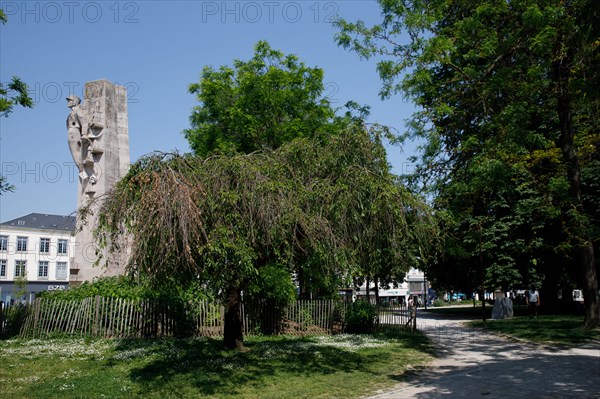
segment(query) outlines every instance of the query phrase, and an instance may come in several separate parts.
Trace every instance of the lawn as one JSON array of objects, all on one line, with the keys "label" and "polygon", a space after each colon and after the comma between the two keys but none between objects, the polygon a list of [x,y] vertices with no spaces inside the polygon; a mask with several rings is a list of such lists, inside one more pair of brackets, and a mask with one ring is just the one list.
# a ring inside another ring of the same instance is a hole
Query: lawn
[{"label": "lawn", "polygon": [[582,328],[583,322],[583,317],[575,315],[543,315],[531,320],[528,316],[515,317],[511,319],[499,320],[488,320],[484,325],[482,321],[473,321],[468,324],[474,327],[483,327],[489,331],[507,335],[534,342],[553,345],[568,346],[578,345],[589,341],[593,339],[600,339],[600,329],[588,330]]},{"label": "lawn", "polygon": [[526,306],[514,306],[515,318],[502,320],[491,320],[491,312],[494,305],[486,306],[486,323],[482,323],[482,306],[476,307],[471,306],[431,308],[426,312],[440,314],[450,317],[470,318],[474,319],[467,324],[471,327],[484,328],[490,332],[511,336],[516,338],[549,345],[570,346],[578,345],[594,339],[600,339],[600,329],[586,330],[582,328],[584,316],[572,314],[542,315],[535,319],[531,319],[527,316],[528,310]]},{"label": "lawn", "polygon": [[244,352],[222,350],[221,341],[206,339],[104,340],[86,340],[78,338],[63,338],[40,340],[13,339],[0,342],[0,390],[5,398],[129,398],[133,397],[158,398],[358,398],[390,386],[403,379],[407,372],[431,360],[431,348],[423,335],[406,332],[392,335],[349,335],[300,337],[253,337],[246,340],[248,350]]}]

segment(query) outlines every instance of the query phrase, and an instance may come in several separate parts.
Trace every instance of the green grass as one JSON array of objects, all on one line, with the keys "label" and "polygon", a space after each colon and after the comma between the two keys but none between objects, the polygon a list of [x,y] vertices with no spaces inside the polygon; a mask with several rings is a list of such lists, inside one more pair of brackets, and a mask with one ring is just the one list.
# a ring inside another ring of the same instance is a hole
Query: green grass
[{"label": "green grass", "polygon": [[474,321],[469,323],[470,326],[477,327],[483,327],[490,331],[526,340],[544,344],[567,346],[578,345],[594,339],[600,339],[600,329],[588,330],[582,328],[583,322],[583,316],[567,315],[543,315],[531,320],[528,316],[515,317],[511,319],[499,320],[488,320],[484,325],[482,321]]},{"label": "green grass", "polygon": [[400,333],[392,335],[380,335],[316,337],[259,337],[246,339],[247,352],[224,351],[220,341],[207,339],[117,340],[89,340],[70,338],[39,340],[15,340],[0,341],[0,385],[3,397],[16,399],[25,398],[153,398],[350,398],[363,396],[402,380],[407,372],[431,360],[431,349],[426,339],[420,334]]},{"label": "green grass", "polygon": [[566,346],[575,346],[596,339],[600,339],[600,329],[588,330],[582,328],[583,322],[583,316],[570,314],[562,315],[541,315],[534,319],[529,319],[527,306],[521,305],[514,306],[515,318],[502,320],[490,320],[493,306],[486,306],[486,316],[487,320],[485,324],[481,321],[482,313],[481,306],[475,307],[471,305],[451,308],[428,308],[427,312],[452,317],[470,318],[474,320],[467,324],[472,327],[484,328],[489,331],[543,344]]}]

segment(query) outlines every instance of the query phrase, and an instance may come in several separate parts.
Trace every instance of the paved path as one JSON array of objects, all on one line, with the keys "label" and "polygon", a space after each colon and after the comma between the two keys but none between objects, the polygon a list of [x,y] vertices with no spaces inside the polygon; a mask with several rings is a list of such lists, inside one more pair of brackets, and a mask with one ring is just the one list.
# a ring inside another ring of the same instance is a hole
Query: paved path
[{"label": "paved path", "polygon": [[419,316],[419,327],[436,345],[437,357],[421,372],[390,390],[367,399],[428,398],[529,398],[600,398],[600,342],[593,342],[576,348],[560,349],[517,341],[490,334],[463,326],[466,320],[452,319],[421,312]]}]

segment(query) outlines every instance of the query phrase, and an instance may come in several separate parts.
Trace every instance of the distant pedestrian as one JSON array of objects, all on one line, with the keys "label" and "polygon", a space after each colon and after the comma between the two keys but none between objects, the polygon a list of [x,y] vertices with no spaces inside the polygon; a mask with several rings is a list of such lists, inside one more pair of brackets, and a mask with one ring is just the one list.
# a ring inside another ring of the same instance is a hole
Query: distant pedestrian
[{"label": "distant pedestrian", "polygon": [[416,317],[416,307],[415,300],[411,297],[409,297],[408,302],[408,312],[409,318],[407,322],[406,323],[407,326],[411,325],[411,324]]},{"label": "distant pedestrian", "polygon": [[536,289],[535,285],[531,285],[530,289],[526,292],[526,301],[528,305],[529,311],[529,318],[537,318],[538,308],[540,304],[540,297],[539,293]]}]

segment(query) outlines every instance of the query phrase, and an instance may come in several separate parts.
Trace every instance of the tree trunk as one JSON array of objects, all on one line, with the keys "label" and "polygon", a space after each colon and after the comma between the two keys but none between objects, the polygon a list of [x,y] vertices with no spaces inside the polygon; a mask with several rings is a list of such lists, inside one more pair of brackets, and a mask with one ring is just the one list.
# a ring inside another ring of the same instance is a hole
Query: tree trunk
[{"label": "tree trunk", "polygon": [[224,347],[228,349],[237,349],[241,350],[244,349],[243,338],[243,326],[241,314],[241,289],[238,287],[231,287],[228,289],[224,323]]},{"label": "tree trunk", "polygon": [[481,312],[482,310],[482,319],[483,323],[486,323],[487,317],[486,308],[485,289],[483,288],[479,290],[480,296],[482,303]]},{"label": "tree trunk", "polygon": [[580,167],[577,149],[574,143],[574,129],[571,112],[569,90],[569,77],[571,73],[573,54],[570,48],[566,54],[555,62],[553,66],[555,79],[557,86],[557,107],[560,129],[560,144],[562,153],[568,169],[569,193],[575,212],[575,216],[571,216],[575,234],[574,239],[576,247],[576,255],[575,260],[583,278],[583,289],[585,310],[584,327],[589,328],[600,327],[600,307],[598,295],[598,284],[595,267],[594,256],[594,250],[588,227],[581,219],[585,214],[582,201]]},{"label": "tree trunk", "polygon": [[598,292],[598,284],[594,259],[594,248],[588,234],[588,240],[584,248],[583,245],[578,248],[577,261],[582,267],[584,275],[584,290],[583,290],[585,314],[584,321],[584,327],[589,328],[595,328],[600,326],[600,306]]}]

